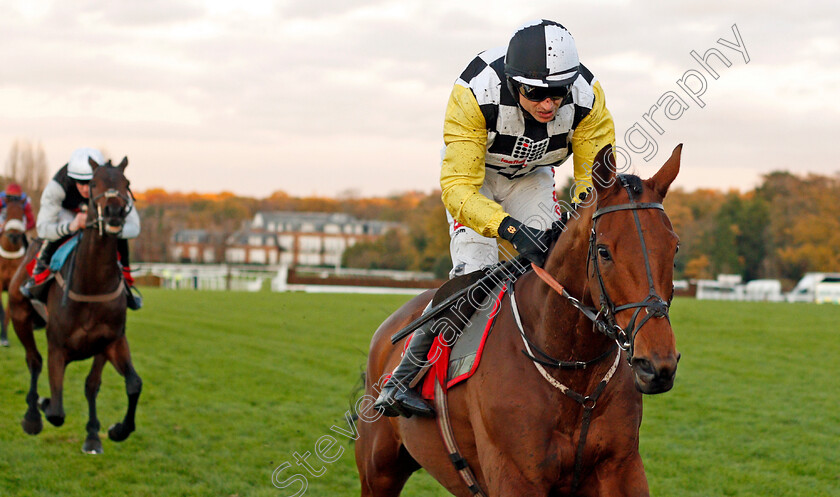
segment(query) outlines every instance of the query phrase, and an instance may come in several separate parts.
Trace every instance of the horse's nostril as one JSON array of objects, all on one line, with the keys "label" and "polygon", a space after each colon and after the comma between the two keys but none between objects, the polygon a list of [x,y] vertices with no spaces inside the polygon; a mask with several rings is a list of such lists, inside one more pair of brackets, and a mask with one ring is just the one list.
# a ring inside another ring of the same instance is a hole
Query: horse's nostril
[{"label": "horse's nostril", "polygon": [[632,361],[633,365],[641,372],[652,375],[655,373],[654,369],[650,361],[640,358],[634,358]]},{"label": "horse's nostril", "polygon": [[679,363],[681,357],[681,353],[678,352],[677,355],[677,362]]}]

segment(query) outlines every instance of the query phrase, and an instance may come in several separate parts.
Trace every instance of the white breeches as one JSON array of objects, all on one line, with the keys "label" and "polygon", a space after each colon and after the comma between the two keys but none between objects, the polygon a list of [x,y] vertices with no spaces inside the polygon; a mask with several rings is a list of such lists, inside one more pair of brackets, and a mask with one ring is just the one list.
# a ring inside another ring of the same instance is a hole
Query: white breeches
[{"label": "white breeches", "polygon": [[[486,170],[484,182],[479,192],[488,198],[498,203],[514,218],[529,226],[544,230],[549,229],[554,221],[559,220],[560,212],[556,196],[553,168],[543,167],[524,177],[512,180],[499,175],[491,169]],[[453,266],[449,274],[450,278],[475,271],[484,267],[498,263],[498,245],[496,239],[482,236],[475,231],[455,221],[447,211],[450,233],[450,250]]]}]

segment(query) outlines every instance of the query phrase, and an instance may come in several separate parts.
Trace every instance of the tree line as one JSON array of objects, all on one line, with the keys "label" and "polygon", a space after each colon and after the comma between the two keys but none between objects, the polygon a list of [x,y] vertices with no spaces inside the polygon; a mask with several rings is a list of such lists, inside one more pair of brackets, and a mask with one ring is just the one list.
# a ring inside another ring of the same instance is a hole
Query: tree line
[{"label": "tree line", "polygon": [[[759,186],[747,192],[701,189],[689,192],[678,188],[671,190],[664,204],[682,243],[676,262],[675,279],[712,279],[718,274],[741,274],[745,280],[765,278],[782,279],[788,287],[808,271],[840,272],[840,175],[797,175],[787,172],[773,172],[764,176]],[[400,222],[406,229],[393,231],[374,241],[356,244],[345,252],[342,265],[353,267],[431,271],[444,278],[450,267],[448,226],[438,190],[428,193],[414,191],[381,197],[362,197],[349,191],[333,198],[312,196],[298,197],[279,191],[263,199],[240,196],[227,192],[212,194],[167,192],[161,188],[135,193],[142,224],[141,234],[133,243],[133,258],[138,261],[168,261],[174,233],[186,229],[204,229],[217,235],[213,241],[223,247],[226,236],[246,227],[258,211],[280,211],[341,212],[363,219]],[[6,162],[5,174],[0,180],[0,188],[12,181],[19,182],[31,197],[36,209],[42,191],[51,174],[42,147],[22,140],[13,144]]]},{"label": "tree line", "polygon": [[[676,260],[675,277],[679,279],[714,279],[718,273],[739,274],[746,280],[766,278],[781,279],[789,286],[809,271],[840,272],[840,175],[797,175],[787,172],[774,172],[764,176],[760,186],[746,192],[701,189],[689,192],[679,188],[672,189],[665,201],[665,206],[682,244]],[[344,212],[362,219],[375,219],[401,222],[406,229],[393,231],[374,241],[356,244],[345,252],[343,266],[352,267],[432,271],[443,278],[450,267],[448,226],[438,192],[409,192],[386,197],[361,198],[356,196],[341,196],[337,198],[295,197],[279,191],[264,199],[241,197],[228,193],[210,195],[169,193],[162,190],[150,190],[137,196],[144,224],[142,235],[134,244],[141,246],[142,260],[166,260],[165,249],[173,233],[179,229],[212,227],[216,230],[229,233],[244,227],[256,212],[276,210],[329,212]]]}]

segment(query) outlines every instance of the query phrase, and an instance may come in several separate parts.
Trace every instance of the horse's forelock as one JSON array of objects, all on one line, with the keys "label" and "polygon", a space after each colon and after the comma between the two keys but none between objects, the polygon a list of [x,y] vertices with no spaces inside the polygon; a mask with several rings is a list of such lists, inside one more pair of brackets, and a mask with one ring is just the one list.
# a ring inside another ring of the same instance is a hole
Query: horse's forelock
[{"label": "horse's forelock", "polygon": [[621,182],[622,186],[627,185],[635,197],[637,198],[642,195],[644,190],[644,186],[641,178],[635,175],[628,174],[626,175],[620,175]]}]

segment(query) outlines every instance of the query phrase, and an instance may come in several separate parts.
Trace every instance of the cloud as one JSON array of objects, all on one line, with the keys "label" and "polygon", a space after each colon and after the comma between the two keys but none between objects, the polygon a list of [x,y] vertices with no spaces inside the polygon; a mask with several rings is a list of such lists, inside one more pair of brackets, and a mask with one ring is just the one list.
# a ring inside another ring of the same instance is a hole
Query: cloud
[{"label": "cloud", "polygon": [[[575,36],[583,61],[602,82],[620,135],[642,117],[665,91],[679,91],[676,82],[687,70],[700,68],[689,52],[717,47],[733,58],[718,80],[709,79],[704,109],[694,105],[677,121],[667,123],[659,152],[681,141],[686,143],[686,164],[708,172],[684,177],[715,182],[722,187],[743,184],[743,177],[784,166],[828,171],[819,158],[829,154],[832,130],[840,129],[840,44],[837,37],[840,8],[832,0],[780,5],[770,9],[756,0],[744,2],[662,3],[649,0],[566,5],[540,0],[512,8],[509,1],[456,2],[405,0],[291,2],[260,0],[235,2],[186,0],[137,2],[27,0],[0,3],[0,103],[7,118],[0,123],[0,142],[9,146],[16,136],[42,141],[56,167],[78,143],[96,143],[132,158],[133,185],[212,190],[239,188],[241,193],[286,191],[333,193],[355,187],[365,194],[402,189],[436,189],[444,107],[454,80],[477,52],[504,44],[518,24],[543,16],[563,22]],[[747,65],[738,54],[716,43],[721,38],[733,41],[732,24],[737,24],[751,59]],[[160,172],[169,184],[153,183]]]}]

